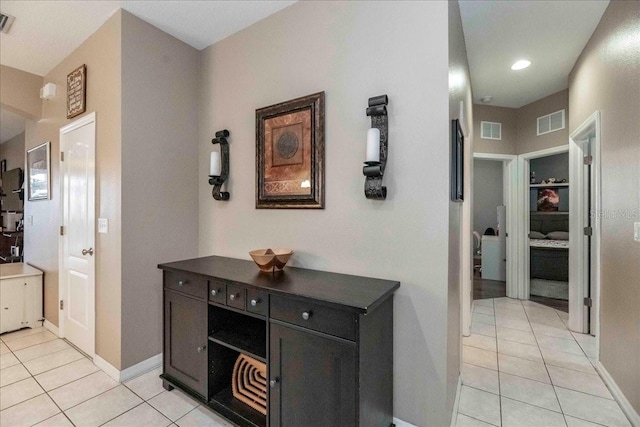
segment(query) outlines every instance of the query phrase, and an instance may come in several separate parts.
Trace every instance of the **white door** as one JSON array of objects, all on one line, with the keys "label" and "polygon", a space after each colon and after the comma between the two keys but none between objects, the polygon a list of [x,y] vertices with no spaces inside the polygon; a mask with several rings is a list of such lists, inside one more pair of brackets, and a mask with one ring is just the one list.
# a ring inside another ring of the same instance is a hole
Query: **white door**
[{"label": "white door", "polygon": [[60,239],[60,321],[59,330],[61,335],[83,351],[93,357],[95,353],[95,112],[60,129],[60,140],[61,158],[60,162],[62,213],[62,224],[63,228]]}]

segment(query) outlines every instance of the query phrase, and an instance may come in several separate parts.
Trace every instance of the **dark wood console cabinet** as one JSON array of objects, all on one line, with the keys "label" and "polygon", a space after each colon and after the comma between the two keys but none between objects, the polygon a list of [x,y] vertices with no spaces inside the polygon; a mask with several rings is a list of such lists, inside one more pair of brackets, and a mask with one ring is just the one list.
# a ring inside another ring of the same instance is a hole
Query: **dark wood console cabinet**
[{"label": "dark wood console cabinet", "polygon": [[[158,265],[163,271],[164,292],[164,332],[163,383],[166,389],[177,387],[236,424],[242,426],[296,427],[327,426],[392,426],[393,382],[393,293],[400,286],[399,282],[287,267],[283,272],[263,273],[250,261],[213,256]],[[233,364],[241,353],[267,364],[267,416],[233,397],[231,387]]]}]

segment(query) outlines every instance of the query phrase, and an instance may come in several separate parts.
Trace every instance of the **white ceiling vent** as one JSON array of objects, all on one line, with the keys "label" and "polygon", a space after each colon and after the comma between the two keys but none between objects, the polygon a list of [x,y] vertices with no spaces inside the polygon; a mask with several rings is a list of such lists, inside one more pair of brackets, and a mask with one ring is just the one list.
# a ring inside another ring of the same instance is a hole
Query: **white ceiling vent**
[{"label": "white ceiling vent", "polygon": [[537,134],[538,136],[563,129],[565,129],[565,109],[543,116],[539,117],[537,120]]},{"label": "white ceiling vent", "polygon": [[501,123],[484,121],[481,121],[481,138],[484,139],[501,140]]},{"label": "white ceiling vent", "polygon": [[0,31],[3,33],[8,33],[9,30],[15,18],[13,16],[2,13],[0,13]]}]

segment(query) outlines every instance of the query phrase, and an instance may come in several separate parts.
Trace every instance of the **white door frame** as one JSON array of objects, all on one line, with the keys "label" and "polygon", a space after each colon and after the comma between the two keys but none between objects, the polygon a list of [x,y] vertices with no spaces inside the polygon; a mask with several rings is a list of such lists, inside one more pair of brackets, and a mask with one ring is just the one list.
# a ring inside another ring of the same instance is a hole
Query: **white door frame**
[{"label": "white door frame", "polygon": [[507,212],[507,254],[506,277],[506,293],[508,297],[517,298],[518,246],[518,238],[517,227],[518,221],[517,198],[517,155],[482,153],[473,153],[473,159],[482,159],[487,160],[502,161],[504,166],[503,173],[503,199],[505,203]]},{"label": "white door frame", "polygon": [[[569,328],[575,332],[588,333],[588,308],[583,303],[583,298],[588,295],[589,273],[586,258],[588,253],[587,240],[582,230],[587,226],[587,215],[592,215],[592,224],[593,232],[591,237],[592,261],[592,275],[594,294],[592,298],[592,330],[595,334],[598,341],[600,334],[599,328],[600,278],[601,273],[600,256],[601,230],[601,204],[600,135],[601,124],[599,111],[596,111],[570,135],[569,156],[569,171],[571,187],[570,196],[570,220],[569,224],[571,236],[569,254]],[[586,178],[584,172],[584,148],[590,138],[593,138],[591,142],[592,168],[592,199],[594,212],[589,211],[593,208],[587,205],[588,201],[586,193]]]},{"label": "white door frame", "polygon": [[[519,155],[518,157],[519,169],[520,170],[518,186],[520,194],[519,195],[519,230],[520,240],[519,245],[520,249],[519,254],[520,276],[518,294],[518,298],[524,300],[529,300],[530,294],[530,249],[529,242],[530,206],[530,191],[529,187],[530,179],[530,160],[557,154],[565,153],[569,151],[569,144]],[[573,193],[573,187],[569,194]],[[569,182],[572,182],[570,178]]]},{"label": "white door frame", "polygon": [[[96,126],[96,113],[93,112],[74,121],[59,129],[59,148],[61,153],[63,152],[63,135],[64,135],[93,122]],[[65,276],[66,270],[64,263],[64,256],[63,239],[59,237],[59,272],[60,278],[58,291],[59,299],[62,299],[66,291],[65,285],[67,281]],[[95,291],[93,297],[94,302],[92,320],[93,318],[93,327],[91,341],[92,341],[91,350],[88,355],[95,360]],[[59,315],[59,320],[58,331],[61,338],[65,338],[65,315],[58,305]],[[64,200],[64,188],[63,165],[59,165],[60,175],[60,190],[61,200]],[[90,228],[93,230],[95,242],[95,188],[94,191],[94,211],[93,220]],[[64,220],[64,203],[60,202],[60,218]],[[95,289],[95,261],[94,261],[92,274],[94,282],[94,291]],[[61,154],[57,157],[61,160]]]}]

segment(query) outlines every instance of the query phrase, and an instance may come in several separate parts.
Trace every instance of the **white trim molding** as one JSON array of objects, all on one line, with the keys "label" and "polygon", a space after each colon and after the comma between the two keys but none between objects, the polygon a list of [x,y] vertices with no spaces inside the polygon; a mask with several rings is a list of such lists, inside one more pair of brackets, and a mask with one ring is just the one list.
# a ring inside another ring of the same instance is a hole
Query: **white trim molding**
[{"label": "white trim molding", "polygon": [[620,406],[622,410],[631,423],[633,427],[640,427],[640,415],[635,410],[631,404],[617,384],[600,361],[595,362],[595,367],[598,372],[613,396]]},{"label": "white trim molding", "polygon": [[528,301],[530,292],[530,249],[529,245],[530,203],[530,195],[529,191],[530,177],[530,160],[568,152],[569,150],[569,144],[560,146],[522,154],[518,156],[518,168],[519,172],[518,187],[518,206],[519,210],[518,221],[519,240],[518,244],[519,248],[519,274],[517,298]]},{"label": "white trim molding", "polygon": [[43,326],[47,329],[54,334],[59,337],[59,328],[46,319],[44,319]]},{"label": "white trim molding", "polygon": [[95,365],[97,366],[108,375],[115,380],[119,382],[123,382],[138,376],[162,365],[163,355],[164,354],[160,353],[140,362],[132,366],[121,371],[116,368],[108,362],[97,355],[95,355],[94,360]]},{"label": "white trim molding", "polygon": [[453,407],[451,419],[450,427],[456,427],[457,423],[457,418],[459,406],[459,402],[461,390],[462,382],[461,375],[459,375],[458,380],[456,394]]},{"label": "white trim molding", "polygon": [[393,419],[393,423],[394,423],[396,427],[418,427],[414,425],[399,419],[394,417]]},{"label": "white trim molding", "polygon": [[477,153],[473,153],[473,158],[484,160],[502,161],[504,165],[503,179],[504,185],[504,195],[503,197],[507,211],[507,254],[506,277],[506,293],[508,297],[514,298],[518,298],[518,275],[520,267],[519,258],[519,249],[520,245],[518,233],[518,222],[522,215],[519,208],[518,197],[520,184],[518,181],[518,156],[507,154]]},{"label": "white trim molding", "polygon": [[[569,180],[571,184],[569,225],[570,235],[569,264],[569,320],[568,325],[571,330],[583,333],[591,333],[597,337],[599,350],[600,259],[601,218],[597,213],[601,212],[600,137],[600,112],[596,111],[570,135],[569,164]],[[589,145],[592,159],[591,170],[591,195],[587,194],[587,190],[589,178],[586,174],[583,160]],[[588,225],[589,215],[592,215],[591,258],[591,272],[587,260],[589,252],[588,241],[582,230]],[[593,281],[592,286],[591,331],[589,331],[589,308],[583,304],[584,297],[589,295],[589,277]],[[592,206],[588,206],[590,195]]]}]

